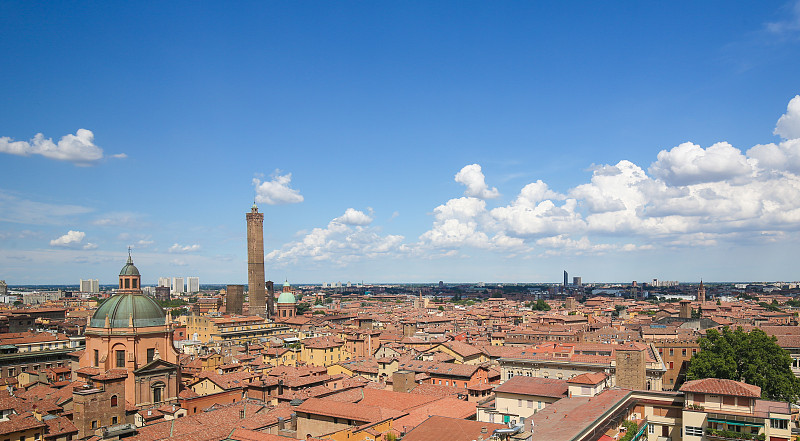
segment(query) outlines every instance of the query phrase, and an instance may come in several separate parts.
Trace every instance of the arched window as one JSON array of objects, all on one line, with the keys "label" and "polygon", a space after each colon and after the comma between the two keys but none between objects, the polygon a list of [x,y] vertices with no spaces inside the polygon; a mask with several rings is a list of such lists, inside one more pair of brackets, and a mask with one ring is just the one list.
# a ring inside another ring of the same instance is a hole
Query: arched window
[{"label": "arched window", "polygon": [[112,407],[117,407],[118,405],[118,399],[117,395],[112,395],[110,401],[111,408]]}]

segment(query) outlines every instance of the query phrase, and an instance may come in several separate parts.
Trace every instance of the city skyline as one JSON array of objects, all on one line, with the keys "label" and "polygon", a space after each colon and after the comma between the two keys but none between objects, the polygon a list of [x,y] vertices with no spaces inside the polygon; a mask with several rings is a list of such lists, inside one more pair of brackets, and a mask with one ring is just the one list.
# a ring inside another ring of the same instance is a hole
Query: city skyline
[{"label": "city skyline", "polygon": [[347,282],[560,282],[564,269],[585,283],[658,279],[688,282],[798,280],[793,263],[800,219],[800,56],[800,1],[768,4],[676,3],[629,8],[583,3],[564,5],[462,2],[367,4],[242,3],[234,5],[96,5],[3,3],[0,18],[5,34],[0,47],[16,67],[0,73],[0,89],[9,104],[0,109],[0,273],[9,285],[73,283],[83,277],[111,283],[129,245],[149,285],[165,274],[194,274],[210,285],[247,282],[246,226],[243,215],[255,201],[264,216],[265,279],[300,283]]}]

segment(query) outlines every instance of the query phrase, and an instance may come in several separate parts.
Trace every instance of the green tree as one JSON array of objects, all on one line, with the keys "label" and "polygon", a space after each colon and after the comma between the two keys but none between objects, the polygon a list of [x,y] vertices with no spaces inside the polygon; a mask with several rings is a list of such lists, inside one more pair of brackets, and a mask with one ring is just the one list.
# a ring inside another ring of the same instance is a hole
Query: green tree
[{"label": "green tree", "polygon": [[626,430],[625,435],[619,441],[630,441],[637,433],[638,429],[638,425],[633,421],[627,420],[622,423],[622,425]]},{"label": "green tree", "polygon": [[774,299],[772,303],[763,302],[759,302],[759,305],[769,310],[770,311],[779,311],[781,310],[776,301]]},{"label": "green tree", "polygon": [[311,306],[310,304],[305,302],[301,302],[296,305],[296,313],[297,315],[301,315],[305,313],[306,311],[310,310]]},{"label": "green tree", "polygon": [[535,302],[531,302],[527,305],[530,307],[534,310],[539,311],[547,311],[551,309],[551,307],[544,300],[540,299]]},{"label": "green tree", "polygon": [[186,308],[176,308],[178,309],[173,309],[169,312],[172,317],[185,316],[189,315],[190,311]]},{"label": "green tree", "polygon": [[768,399],[795,402],[800,396],[800,381],[791,370],[792,360],[789,354],[776,343],[776,338],[769,336],[760,329],[754,329],[748,333],[740,327],[733,331],[726,327],[720,332],[709,328],[706,337],[701,337],[699,341],[700,351],[692,357],[686,376],[687,380],[706,378],[719,378],[740,381],[761,387],[762,397]]},{"label": "green tree", "polygon": [[185,301],[180,299],[162,300],[157,300],[156,298],[156,302],[163,308],[174,307],[184,306],[188,304],[189,303]]}]

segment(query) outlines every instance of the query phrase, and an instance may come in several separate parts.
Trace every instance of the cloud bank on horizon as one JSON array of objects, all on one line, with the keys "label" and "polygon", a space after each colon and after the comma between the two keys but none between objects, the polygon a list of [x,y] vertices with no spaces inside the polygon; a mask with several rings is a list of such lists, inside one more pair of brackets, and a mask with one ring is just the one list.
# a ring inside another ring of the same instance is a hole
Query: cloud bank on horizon
[{"label": "cloud bank on horizon", "polygon": [[719,142],[705,148],[689,141],[659,153],[647,169],[623,158],[615,164],[592,165],[589,182],[576,185],[562,194],[553,190],[541,180],[525,185],[510,203],[490,206],[487,201],[500,198],[500,191],[488,184],[480,164],[468,164],[455,174],[454,181],[465,186],[464,196],[453,198],[432,209],[433,225],[413,242],[407,242],[403,236],[382,234],[381,228],[372,225],[372,217],[351,207],[324,228],[315,228],[301,238],[267,254],[267,260],[281,266],[306,258],[343,264],[350,261],[378,256],[453,256],[469,249],[495,250],[513,256],[525,255],[594,254],[648,250],[658,247],[711,246],[726,242],[757,240],[766,242],[780,240],[797,229],[800,218],[800,98],[799,94],[789,102],[786,113],[779,118],[773,133],[783,138],[779,142],[755,145],[744,152],[726,142]]}]

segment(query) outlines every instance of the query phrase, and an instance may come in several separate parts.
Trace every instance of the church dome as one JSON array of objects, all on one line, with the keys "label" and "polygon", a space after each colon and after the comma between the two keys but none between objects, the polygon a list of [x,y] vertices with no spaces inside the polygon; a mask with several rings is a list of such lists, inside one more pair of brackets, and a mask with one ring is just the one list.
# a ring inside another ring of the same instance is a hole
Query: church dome
[{"label": "church dome", "polygon": [[127,262],[120,272],[119,276],[139,276],[140,274],[136,267],[133,263],[132,258],[129,253],[129,256]]},{"label": "church dome", "polygon": [[90,323],[90,327],[100,328],[104,328],[106,319],[108,317],[111,328],[128,328],[132,317],[134,327],[164,326],[166,322],[166,316],[162,308],[153,299],[146,295],[142,294],[117,294],[104,302],[97,310],[92,317]]},{"label": "church dome", "polygon": [[290,292],[284,292],[279,295],[277,302],[279,304],[295,304],[296,302],[294,295]]}]

